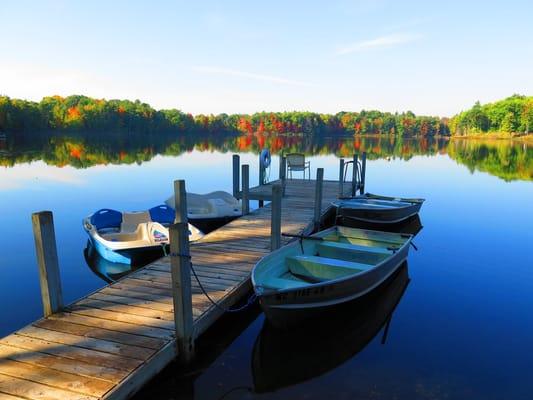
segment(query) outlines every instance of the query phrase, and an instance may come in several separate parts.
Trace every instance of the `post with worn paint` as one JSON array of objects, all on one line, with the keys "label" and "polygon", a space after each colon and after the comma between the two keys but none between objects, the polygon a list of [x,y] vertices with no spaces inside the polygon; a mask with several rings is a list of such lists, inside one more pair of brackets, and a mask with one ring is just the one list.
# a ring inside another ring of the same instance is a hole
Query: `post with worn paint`
[{"label": "post with worn paint", "polygon": [[286,195],[285,194],[286,180],[286,157],[283,156],[281,159],[280,172],[280,178],[282,186],[282,196]]},{"label": "post with worn paint", "polygon": [[344,167],[344,160],[342,157],[339,161],[339,192],[338,197],[343,197],[344,195]]},{"label": "post with worn paint", "polygon": [[318,168],[317,171],[316,181],[315,194],[314,217],[314,230],[317,231],[320,229],[320,224],[322,205],[323,181],[324,168]]},{"label": "post with worn paint", "polygon": [[283,158],[284,160],[283,152],[280,152],[279,157],[279,179],[282,180],[283,178],[283,169],[284,171],[283,164]]},{"label": "post with worn paint", "polygon": [[61,284],[58,259],[53,217],[52,211],[43,211],[32,214],[32,222],[39,273],[40,286],[44,312],[45,317],[62,310],[63,304]]},{"label": "post with worn paint", "polygon": [[352,166],[352,180],[351,195],[353,198],[356,194],[357,188],[357,180],[358,160],[358,155],[354,153],[353,157]]},{"label": "post with worn paint", "polygon": [[271,252],[281,247],[281,214],[282,192],[282,186],[279,184],[274,184],[272,188],[271,220]]},{"label": "post with worn paint", "polygon": [[364,194],[365,190],[365,186],[366,168],[366,162],[367,154],[368,153],[364,152],[362,154],[362,160],[361,175],[360,190],[360,194]]},{"label": "post with worn paint", "polygon": [[259,156],[259,186],[263,185],[265,182],[265,169],[262,162],[261,153]]},{"label": "post with worn paint", "polygon": [[194,356],[193,320],[192,307],[192,299],[190,266],[189,235],[185,181],[183,180],[176,180],[174,184],[176,219],[176,223],[170,226],[171,275],[175,325],[177,348],[177,354],[180,361],[185,364],[191,362]]},{"label": "post with worn paint", "polygon": [[240,155],[234,154],[232,158],[233,166],[232,170],[233,174],[233,197],[237,198],[238,196],[239,188],[240,184],[239,179],[240,159]]},{"label": "post with worn paint", "polygon": [[243,165],[242,166],[242,215],[247,215],[249,212],[249,165],[245,164]]}]

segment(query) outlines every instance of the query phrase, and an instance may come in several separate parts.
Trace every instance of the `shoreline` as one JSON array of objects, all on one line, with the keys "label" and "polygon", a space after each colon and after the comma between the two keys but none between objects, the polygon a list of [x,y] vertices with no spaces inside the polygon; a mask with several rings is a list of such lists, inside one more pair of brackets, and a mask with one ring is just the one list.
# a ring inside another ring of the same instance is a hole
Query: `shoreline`
[{"label": "shoreline", "polygon": [[452,135],[450,139],[463,139],[486,140],[509,140],[523,142],[533,142],[533,134],[523,135],[513,135],[505,133],[496,133],[492,134],[490,133],[488,134],[464,135]]}]

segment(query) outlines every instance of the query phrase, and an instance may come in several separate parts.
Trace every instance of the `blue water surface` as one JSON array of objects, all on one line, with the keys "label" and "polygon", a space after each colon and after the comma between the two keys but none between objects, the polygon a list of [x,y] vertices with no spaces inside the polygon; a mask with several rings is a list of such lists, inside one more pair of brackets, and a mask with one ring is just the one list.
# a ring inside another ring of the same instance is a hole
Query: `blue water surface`
[{"label": "blue water surface", "polygon": [[[252,365],[253,348],[263,327],[263,316],[257,316],[205,370],[188,380],[162,378],[145,388],[138,397],[173,398],[175,393],[186,393],[186,398],[205,399],[230,398],[269,398],[462,399],[531,399],[533,395],[533,257],[533,182],[518,180],[508,182],[484,172],[472,172],[446,155],[418,156],[409,159],[371,160],[367,166],[367,191],[387,195],[427,198],[420,215],[423,228],[414,241],[420,251],[412,251],[409,257],[408,273],[411,280],[392,317],[386,342],[381,344],[382,331],[362,350],[331,370],[307,380],[260,394],[255,392]],[[106,284],[87,267],[83,254],[87,238],[81,226],[82,218],[97,209],[105,207],[123,210],[141,210],[159,204],[171,194],[173,179],[185,179],[188,190],[201,193],[216,190],[231,191],[231,153],[193,151],[176,157],[158,156],[140,165],[107,165],[82,169],[49,166],[40,161],[0,169],[0,335],[7,335],[42,315],[30,213],[50,209],[54,214],[64,299],[68,303]],[[326,179],[338,179],[338,157],[331,155],[310,157],[313,175],[318,167],[324,167]],[[257,154],[241,154],[241,161],[251,165],[251,184],[257,184]],[[277,176],[278,158],[273,157],[271,179]]]}]

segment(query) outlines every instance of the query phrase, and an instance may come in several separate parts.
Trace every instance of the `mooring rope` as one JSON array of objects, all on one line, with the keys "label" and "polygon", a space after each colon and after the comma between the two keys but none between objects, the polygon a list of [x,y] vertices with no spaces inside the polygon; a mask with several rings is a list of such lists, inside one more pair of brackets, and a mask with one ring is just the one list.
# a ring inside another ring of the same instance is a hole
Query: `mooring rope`
[{"label": "mooring rope", "polygon": [[202,292],[205,296],[214,306],[218,308],[224,312],[230,313],[243,311],[250,307],[254,304],[258,297],[253,293],[251,294],[245,304],[237,308],[227,308],[222,306],[212,299],[208,293],[203,286],[195,270],[191,259],[191,255],[186,254],[174,253],[170,253],[170,256],[188,258],[189,260],[191,270]]}]

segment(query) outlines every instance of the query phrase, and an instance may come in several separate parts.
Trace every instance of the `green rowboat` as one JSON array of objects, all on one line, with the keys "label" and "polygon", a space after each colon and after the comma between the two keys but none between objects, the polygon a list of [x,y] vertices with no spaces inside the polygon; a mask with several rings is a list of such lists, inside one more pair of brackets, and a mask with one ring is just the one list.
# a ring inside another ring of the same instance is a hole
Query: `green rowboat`
[{"label": "green rowboat", "polygon": [[264,257],[257,263],[252,272],[252,285],[267,318],[273,325],[286,326],[325,311],[330,307],[353,300],[371,291],[392,275],[407,258],[412,235],[399,233],[392,233],[335,226],[308,237],[302,238]]}]

